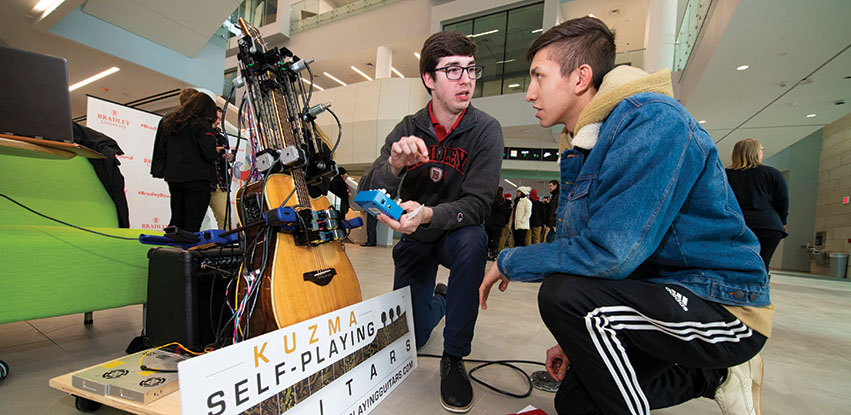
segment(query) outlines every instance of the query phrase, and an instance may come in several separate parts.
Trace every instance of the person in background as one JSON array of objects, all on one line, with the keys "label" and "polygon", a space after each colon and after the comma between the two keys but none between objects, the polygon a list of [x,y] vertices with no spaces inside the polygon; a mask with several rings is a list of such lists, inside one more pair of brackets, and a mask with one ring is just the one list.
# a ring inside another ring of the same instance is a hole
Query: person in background
[{"label": "person in background", "polygon": [[[378,214],[378,220],[403,235],[393,249],[394,272],[394,289],[410,286],[415,336],[418,349],[424,345],[439,322],[446,316],[443,334],[443,354],[440,364],[440,403],[449,412],[463,413],[470,410],[473,403],[473,390],[462,358],[470,354],[477,315],[476,291],[482,280],[487,260],[487,238],[483,224],[489,214],[494,192],[498,184],[504,146],[501,126],[497,120],[471,105],[476,82],[481,77],[483,69],[475,60],[476,45],[464,33],[445,31],[432,34],[425,42],[421,51],[420,70],[421,79],[431,97],[429,103],[415,114],[404,117],[387,137],[379,156],[359,185],[359,190],[384,188],[391,195],[399,194],[400,205],[406,212],[397,220]],[[449,286],[435,284],[439,264],[449,268]]]},{"label": "person in background", "polygon": [[[153,147],[150,174],[155,178],[164,178],[166,163],[166,150],[167,140],[163,137],[162,130],[162,124],[165,117],[164,117],[159,120]],[[179,95],[179,107],[185,105],[189,98],[200,92],[193,88],[184,88]]]},{"label": "person in background", "polygon": [[529,198],[532,203],[532,213],[530,217],[530,231],[527,235],[526,241],[527,245],[536,244],[541,242],[542,229],[546,218],[546,207],[540,200],[537,189],[533,189],[530,191]]},{"label": "person in background", "polygon": [[503,228],[505,227],[511,207],[509,202],[503,197],[503,188],[499,187],[493,201],[491,208],[491,212],[488,218],[485,222],[485,228],[488,235],[488,259],[494,261],[499,250],[497,246],[500,240]]},{"label": "person in background", "polygon": [[216,149],[220,156],[215,162],[215,174],[211,182],[211,192],[209,206],[213,212],[215,218],[219,229],[229,229],[231,226],[228,215],[229,205],[228,194],[229,196],[231,177],[231,168],[230,163],[234,160],[234,155],[230,152],[228,140],[224,133],[219,128],[221,123],[222,109],[218,107],[216,109],[216,119],[213,124],[213,129],[216,135]]},{"label": "person in background", "polygon": [[784,178],[778,169],[762,164],[764,149],[757,139],[747,138],[736,143],[733,148],[732,163],[726,170],[727,177],[741,209],[748,227],[756,236],[760,244],[760,253],[767,271],[774,252],[781,239],[785,238],[788,234],[785,229],[788,212],[788,189]]},{"label": "person in background", "polygon": [[366,227],[367,241],[360,245],[366,247],[377,247],[377,227],[378,221],[374,216],[370,214],[366,214]]},{"label": "person in background", "polygon": [[548,220],[549,208],[551,200],[550,196],[549,195],[541,197],[541,202],[544,208],[545,215],[545,219],[541,234],[541,241],[546,242],[549,231]]},{"label": "person in background", "polygon": [[216,117],[216,105],[210,97],[204,94],[199,93],[191,96],[186,103],[164,118],[161,123],[162,137],[166,142],[164,178],[168,184],[170,193],[171,215],[169,225],[191,232],[199,232],[210,200],[212,179],[216,176],[214,163],[222,157],[216,148],[216,134],[212,127]]},{"label": "person in background", "polygon": [[512,231],[514,207],[514,202],[510,193],[504,193],[503,196],[507,209],[505,213],[506,215],[504,220],[505,224],[502,229],[498,244],[497,245],[497,254],[502,251],[506,247],[511,247]]},{"label": "person in background", "polygon": [[566,21],[546,31],[529,47],[530,81],[526,95],[543,127],[565,125],[560,148],[560,176],[564,194],[558,208],[557,238],[552,242],[504,250],[485,276],[479,293],[483,310],[494,283],[504,292],[510,281],[542,281],[537,298],[541,318],[558,343],[546,352],[546,369],[561,383],[555,396],[555,410],[560,414],[650,414],[652,410],[668,407],[699,397],[714,398],[724,415],[759,415],[763,365],[759,353],[770,335],[774,308],[770,301],[768,277],[759,254],[758,240],[746,227],[711,137],[674,97],[670,73],[667,69],[651,74],[630,66],[615,66],[615,37],[602,20],[588,16]]},{"label": "person in background", "polygon": [[531,193],[531,188],[527,186],[520,186],[517,190],[515,203],[515,207],[513,220],[514,228],[513,236],[514,240],[514,247],[527,246],[527,235],[530,229],[530,220],[532,213],[532,203],[527,196]]},{"label": "person in background", "polygon": [[559,184],[558,180],[549,180],[548,186],[550,193],[550,200],[547,206],[547,230],[545,238],[546,242],[552,242],[555,238],[555,231],[557,224],[557,219],[556,210],[559,203]]}]

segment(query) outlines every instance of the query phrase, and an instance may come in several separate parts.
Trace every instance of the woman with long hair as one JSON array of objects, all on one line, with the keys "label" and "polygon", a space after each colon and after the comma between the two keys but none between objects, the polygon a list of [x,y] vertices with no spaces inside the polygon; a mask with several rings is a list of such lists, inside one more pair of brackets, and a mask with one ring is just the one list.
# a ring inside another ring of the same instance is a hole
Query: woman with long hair
[{"label": "woman with long hair", "polygon": [[732,165],[728,167],[726,171],[729,182],[735,194],[744,215],[747,226],[754,232],[760,242],[760,254],[767,270],[773,254],[781,239],[788,235],[785,229],[788,212],[788,192],[786,183],[781,173],[777,169],[762,164],[764,149],[758,140],[752,138],[748,138],[737,142],[734,146],[732,156]]},{"label": "woman with long hair", "polygon": [[161,124],[162,134],[166,141],[165,171],[164,178],[168,184],[171,197],[171,218],[169,224],[190,232],[199,231],[209,203],[211,182],[215,177],[215,161],[220,157],[216,147],[216,137],[212,125],[216,118],[216,105],[210,97],[201,92],[193,95],[176,110],[165,117]]}]

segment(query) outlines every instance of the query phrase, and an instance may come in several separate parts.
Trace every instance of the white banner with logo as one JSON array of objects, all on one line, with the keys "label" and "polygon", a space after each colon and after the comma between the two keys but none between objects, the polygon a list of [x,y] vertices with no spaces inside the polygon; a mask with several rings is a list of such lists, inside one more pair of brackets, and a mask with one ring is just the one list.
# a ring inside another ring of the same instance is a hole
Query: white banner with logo
[{"label": "white banner with logo", "polygon": [[[125,154],[118,156],[121,172],[125,179],[125,192],[128,203],[130,228],[146,230],[161,230],[168,225],[170,217],[170,196],[167,183],[163,180],[154,178],[149,174],[156,130],[161,117],[155,114],[135,109],[119,104],[89,96],[87,111],[87,126],[114,139]],[[231,186],[231,205],[233,208],[233,199],[240,184],[238,175]],[[244,160],[245,146],[243,141],[235,160]],[[235,148],[237,138],[228,136],[231,148]],[[232,223],[236,224],[235,210],[232,209]],[[212,221],[205,228],[215,227]],[[213,215],[208,211],[208,215],[211,219]]]},{"label": "white banner with logo", "polygon": [[182,414],[226,415],[248,413],[329,415],[334,414],[368,414],[417,367],[409,286],[393,292],[269,333],[245,341],[178,364]]},{"label": "white banner with logo", "polygon": [[168,223],[170,216],[170,207],[168,185],[162,180],[153,178],[150,174],[150,166],[154,139],[161,116],[89,96],[87,111],[87,126],[114,139],[125,154],[117,157],[121,164],[120,169],[125,179],[125,192],[128,202],[130,227],[135,229],[150,230],[162,230]]}]

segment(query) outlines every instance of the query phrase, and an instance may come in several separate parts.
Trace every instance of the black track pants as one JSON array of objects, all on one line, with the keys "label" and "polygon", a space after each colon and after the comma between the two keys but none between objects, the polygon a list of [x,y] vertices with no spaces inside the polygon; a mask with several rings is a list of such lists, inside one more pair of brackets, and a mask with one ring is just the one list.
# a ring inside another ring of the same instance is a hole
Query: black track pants
[{"label": "black track pants", "polygon": [[651,410],[675,405],[702,396],[712,398],[727,368],[747,361],[760,351],[766,340],[764,336],[750,329],[719,304],[703,300],[681,286],[660,284],[636,280],[611,280],[563,275],[546,277],[539,291],[539,308],[544,321],[570,360],[570,368],[555,397],[555,407],[559,414],[649,414]]}]

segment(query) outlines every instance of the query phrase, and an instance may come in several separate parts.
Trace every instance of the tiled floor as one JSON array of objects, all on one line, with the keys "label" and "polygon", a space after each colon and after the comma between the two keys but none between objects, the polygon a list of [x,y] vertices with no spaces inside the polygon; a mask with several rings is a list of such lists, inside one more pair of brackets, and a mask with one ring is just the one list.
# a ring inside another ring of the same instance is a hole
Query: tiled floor
[{"label": "tiled floor", "polygon": [[[851,282],[797,277],[774,272],[772,283],[772,298],[777,308],[773,336],[763,351],[766,364],[766,382],[763,394],[764,414],[835,414],[851,412],[849,393],[851,389]],[[48,387],[48,379],[122,355],[127,343],[142,330],[141,305],[95,312],[93,326],[83,326],[81,314],[0,325],[0,358],[11,365],[11,376],[0,385],[0,414],[75,414],[74,398]],[[480,313],[471,357],[485,359],[519,359],[544,361],[544,351],[555,342],[541,322],[535,301],[537,284],[510,284],[507,293],[496,293],[491,296],[488,310]],[[404,414],[409,415],[445,413],[438,400],[438,363],[436,359],[419,358],[419,368],[374,410],[373,414],[388,415]],[[388,292],[392,284],[392,262],[390,248],[367,248],[347,244],[347,250],[359,276],[364,299]],[[529,398],[517,399],[499,395],[474,383],[475,401],[471,414],[511,414],[530,404],[554,415],[552,394],[535,390]],[[476,374],[500,387],[522,392],[524,385],[520,377],[507,369],[489,367]],[[714,402],[701,398],[673,408],[656,411],[653,414],[721,414]],[[442,350],[442,323],[421,352],[439,354]],[[121,414],[125,412],[105,407],[98,410],[98,414]],[[445,280],[448,273],[442,268],[438,279]]]}]

